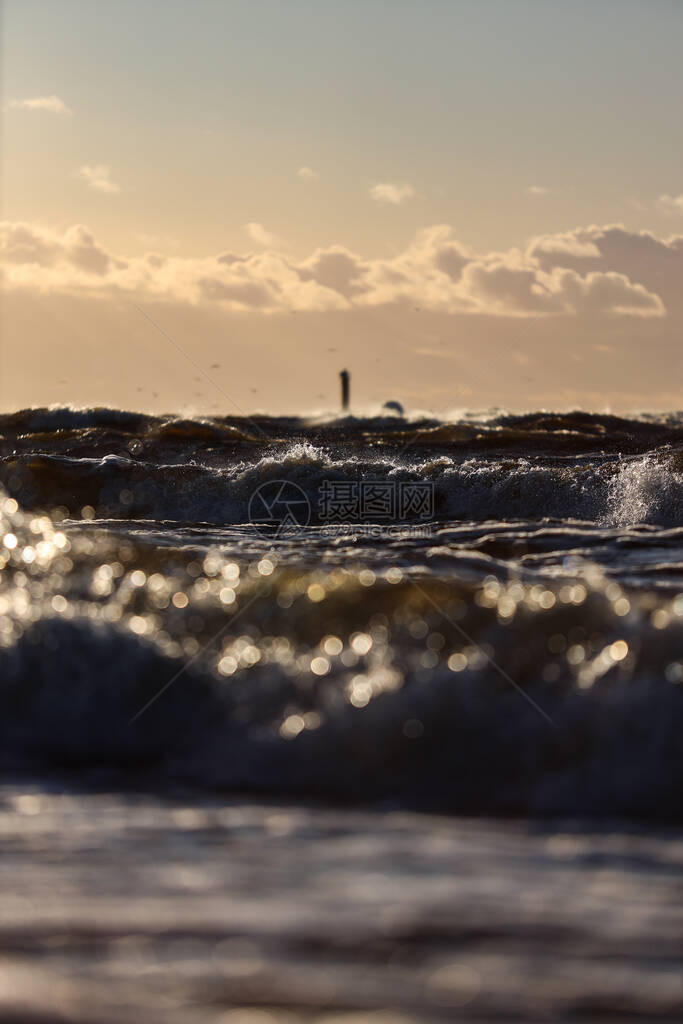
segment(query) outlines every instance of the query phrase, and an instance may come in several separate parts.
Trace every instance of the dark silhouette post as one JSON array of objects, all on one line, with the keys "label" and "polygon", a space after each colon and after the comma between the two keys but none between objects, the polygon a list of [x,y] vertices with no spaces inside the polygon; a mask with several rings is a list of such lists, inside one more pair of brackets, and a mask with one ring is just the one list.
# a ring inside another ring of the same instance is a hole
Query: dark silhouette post
[{"label": "dark silhouette post", "polygon": [[343,369],[339,374],[341,382],[341,396],[342,410],[347,411],[349,407],[350,381],[350,376],[347,370]]}]

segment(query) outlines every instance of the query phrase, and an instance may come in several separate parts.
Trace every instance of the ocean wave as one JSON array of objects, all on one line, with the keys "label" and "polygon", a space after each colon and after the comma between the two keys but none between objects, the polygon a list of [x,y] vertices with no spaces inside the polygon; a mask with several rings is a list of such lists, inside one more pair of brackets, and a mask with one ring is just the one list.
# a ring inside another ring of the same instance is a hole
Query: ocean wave
[{"label": "ocean wave", "polygon": [[[170,655],[124,626],[50,616],[30,625],[3,654],[2,758],[5,769],[147,772],[161,781],[186,781],[208,788],[353,799],[390,799],[411,805],[468,812],[609,814],[675,818],[680,815],[683,781],[680,733],[683,726],[683,688],[667,678],[665,664],[633,665],[623,672],[610,650],[620,657],[632,629],[609,627],[599,652],[583,670],[596,676],[589,689],[570,672],[550,683],[542,680],[542,651],[533,635],[540,624],[531,622],[504,643],[493,623],[479,632],[495,650],[495,661],[524,681],[519,689],[473,652],[459,655],[468,666],[455,674],[442,662],[427,672],[415,666],[400,670],[385,658],[362,659],[352,672],[340,664],[322,680],[309,670],[293,672],[289,664],[244,664],[226,685],[208,663]],[[680,651],[680,626],[676,636],[657,635],[673,666]],[[241,623],[239,635],[260,644],[253,617]],[[597,602],[593,599],[578,620],[588,626],[589,608],[595,615]],[[519,664],[519,646],[528,647],[523,666]],[[306,649],[309,664],[322,653]],[[360,695],[360,705],[354,708],[348,695]]]},{"label": "ocean wave", "polygon": [[[48,511],[60,506],[69,516],[79,516],[85,506],[98,517],[232,524],[249,523],[249,501],[261,485],[284,479],[302,489],[311,509],[311,523],[320,522],[324,511],[321,496],[326,483],[374,481],[396,484],[426,482],[433,488],[435,520],[470,520],[568,518],[619,525],[642,523],[676,526],[683,520],[683,472],[680,453],[669,449],[634,458],[587,460],[542,460],[530,458],[463,458],[440,454],[346,452],[331,449],[303,440],[251,458],[234,456],[215,465],[194,461],[160,464],[127,454],[109,454],[99,458],[40,454],[7,456],[0,461],[0,482],[23,506]],[[360,521],[371,521],[372,516],[361,512]]]},{"label": "ocean wave", "polygon": [[365,564],[292,566],[267,547],[252,560],[219,548],[171,547],[86,526],[65,529],[45,516],[37,518],[4,497],[0,589],[0,697],[0,763],[4,771],[114,771],[163,784],[180,781],[210,788],[355,800],[376,800],[472,813],[603,814],[680,819],[683,793],[683,660],[683,595],[629,591],[596,570],[578,578],[534,583],[432,572],[427,561],[401,573],[389,559],[384,571],[371,572]]},{"label": "ocean wave", "polygon": [[401,416],[379,412],[370,415],[276,416],[258,412],[250,416],[207,416],[188,419],[173,415],[158,415],[105,407],[87,407],[56,406],[26,409],[0,414],[0,431],[7,436],[109,428],[142,434],[148,431],[187,433],[220,438],[224,429],[241,431],[248,438],[258,437],[264,442],[294,435],[331,436],[342,434],[347,440],[367,433],[391,439],[402,433],[424,432],[425,440],[436,438],[456,440],[480,435],[497,443],[508,433],[512,441],[525,435],[531,441],[545,435],[558,441],[564,435],[610,443],[615,440],[656,444],[683,441],[683,412],[643,413],[629,417],[575,410],[567,412],[538,411],[522,413],[509,413],[496,410],[485,413],[459,413],[455,418],[441,419],[423,413]]}]

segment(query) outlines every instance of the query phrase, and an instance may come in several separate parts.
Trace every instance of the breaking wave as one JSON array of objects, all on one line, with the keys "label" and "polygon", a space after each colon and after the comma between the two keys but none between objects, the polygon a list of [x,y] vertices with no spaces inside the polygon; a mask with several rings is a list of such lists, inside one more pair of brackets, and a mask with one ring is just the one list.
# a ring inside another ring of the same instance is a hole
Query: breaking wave
[{"label": "breaking wave", "polygon": [[44,510],[60,507],[70,516],[80,516],[83,507],[92,508],[97,517],[233,524],[248,522],[248,504],[255,490],[268,481],[288,479],[302,488],[311,506],[313,523],[318,521],[321,489],[325,481],[428,481],[433,485],[435,518],[460,520],[569,518],[620,525],[643,523],[677,526],[683,509],[683,451],[668,446],[641,455],[565,458],[493,453],[454,453],[447,449],[425,453],[384,446],[381,451],[355,450],[304,439],[285,441],[275,447],[254,446],[248,453],[212,446],[180,462],[172,452],[121,452],[77,454],[14,453],[4,456],[0,462],[0,482],[23,506]]},{"label": "breaking wave", "polygon": [[[683,660],[683,592],[636,591],[597,570],[538,577],[535,582],[496,574],[491,559],[477,578],[440,565],[438,548],[412,547],[399,570],[391,545],[381,550],[372,570],[363,551],[336,563],[327,550],[310,567],[265,544],[260,552],[212,545],[206,533],[169,547],[130,532],[88,524],[65,524],[21,510],[13,498],[1,499],[2,573],[0,577],[0,765],[5,771],[111,773],[163,784],[178,782],[236,791],[378,801],[471,813],[602,814],[678,819],[683,802]],[[528,527],[508,527],[506,543],[529,550]],[[476,535],[502,558],[504,538],[488,529]],[[453,553],[448,529],[439,538],[440,550]],[[552,531],[541,530],[541,550]],[[681,542],[668,533],[661,543]]]}]

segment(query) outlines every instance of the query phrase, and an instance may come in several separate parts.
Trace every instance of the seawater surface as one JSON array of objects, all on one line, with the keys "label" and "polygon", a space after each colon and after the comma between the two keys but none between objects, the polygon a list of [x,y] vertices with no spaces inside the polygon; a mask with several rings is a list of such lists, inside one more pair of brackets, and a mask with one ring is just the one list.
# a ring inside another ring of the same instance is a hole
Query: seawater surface
[{"label": "seawater surface", "polygon": [[[130,772],[212,788],[341,799],[391,800],[407,806],[472,813],[605,814],[674,819],[680,816],[683,781],[683,417],[679,414],[625,418],[585,413],[502,415],[448,422],[393,417],[337,420],[268,417],[189,420],[104,409],[33,409],[0,417],[2,508],[2,760],[8,768]],[[361,511],[330,529],[319,498],[325,486],[369,481],[430,484],[434,502],[428,520],[409,514],[376,521]],[[306,524],[284,533],[250,521],[250,503],[257,488],[277,481],[293,483],[309,504]]]},{"label": "seawater surface", "polygon": [[5,1021],[93,1024],[433,1024],[440,1022],[552,1022],[680,1021],[683,1007],[680,967],[682,837],[670,829],[555,822],[552,826],[515,820],[453,818],[377,808],[370,810],[198,797],[196,793],[155,796],[108,791],[93,793],[26,784],[0,786],[1,885],[4,893],[0,933],[0,1013]]},{"label": "seawater surface", "polygon": [[[683,686],[683,415],[624,418],[586,413],[467,416],[456,422],[398,418],[184,418],[101,409],[29,409],[0,417],[0,833],[3,840],[0,1003],[3,1019],[51,1022],[182,1021],[265,1024],[283,1021],[358,1024],[451,1020],[679,1020],[683,1011],[680,975]],[[333,486],[347,496],[372,482],[395,489],[428,484],[433,506],[372,514],[380,506],[338,508],[333,523],[321,496]],[[291,521],[254,517],[253,497],[264,486],[271,496],[284,483],[298,500]]]}]

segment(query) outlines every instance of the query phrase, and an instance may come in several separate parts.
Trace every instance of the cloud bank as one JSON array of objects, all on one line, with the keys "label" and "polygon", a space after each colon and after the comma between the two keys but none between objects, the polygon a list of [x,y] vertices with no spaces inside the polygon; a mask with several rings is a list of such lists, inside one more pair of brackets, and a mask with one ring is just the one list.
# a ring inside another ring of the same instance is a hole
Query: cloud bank
[{"label": "cloud bank", "polygon": [[548,306],[548,314],[657,318],[666,315],[666,304],[676,301],[683,267],[683,235],[664,239],[647,232],[631,232],[619,225],[579,228],[569,232],[535,237],[525,249],[514,248],[503,252],[475,253],[456,240],[447,224],[421,230],[401,253],[388,259],[366,258],[340,245],[320,248],[303,260],[268,247],[274,237],[254,221],[247,228],[262,250],[244,253],[225,252],[203,258],[184,258],[153,252],[132,259],[109,252],[83,224],[61,232],[27,223],[0,223],[0,247],[4,260],[4,288],[107,298],[124,296],[197,305],[207,302],[232,311],[271,313],[358,309],[391,306],[415,307],[432,312],[527,317]]}]

